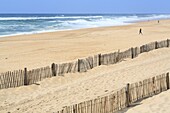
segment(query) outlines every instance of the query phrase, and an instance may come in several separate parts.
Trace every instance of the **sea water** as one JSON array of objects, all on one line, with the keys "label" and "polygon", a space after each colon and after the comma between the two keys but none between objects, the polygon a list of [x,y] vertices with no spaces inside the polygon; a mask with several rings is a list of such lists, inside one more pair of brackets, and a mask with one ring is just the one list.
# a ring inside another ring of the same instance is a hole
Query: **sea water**
[{"label": "sea water", "polygon": [[7,36],[16,35],[27,34],[31,34],[56,31],[66,30],[70,30],[86,28],[90,28],[108,26],[116,26],[125,25],[133,23],[137,21],[160,20],[158,19],[168,19],[170,18],[170,14],[0,14],[0,37]]}]

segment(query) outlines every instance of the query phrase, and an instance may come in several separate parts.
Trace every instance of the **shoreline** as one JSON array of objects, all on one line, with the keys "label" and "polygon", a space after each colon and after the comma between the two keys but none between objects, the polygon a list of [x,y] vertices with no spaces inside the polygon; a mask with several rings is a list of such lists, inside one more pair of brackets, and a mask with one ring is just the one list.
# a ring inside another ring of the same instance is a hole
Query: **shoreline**
[{"label": "shoreline", "polygon": [[58,30],[44,31],[40,32],[42,31],[35,31],[38,33],[29,33],[27,34],[28,33],[23,34],[25,33],[21,34],[17,34],[5,35],[0,36],[0,38],[11,37],[19,36],[32,35],[40,34],[53,33],[61,32],[74,31],[81,30],[92,29],[101,28],[114,27],[126,26],[129,25],[137,23],[135,22],[133,23],[132,23],[121,25],[109,26],[105,26],[91,27],[87,28],[89,27],[85,28],[79,28],[75,29],[77,28],[73,29],[68,29]]},{"label": "shoreline", "polygon": [[154,21],[161,20],[159,21],[164,20],[170,20],[170,18],[168,19],[169,18],[165,19],[157,19],[145,20],[133,21],[129,21],[128,23],[128,21],[124,23],[121,25],[117,25],[111,26],[113,25],[109,26],[102,26],[92,27],[82,28],[68,29],[55,30],[51,30],[47,31],[49,30],[45,31],[38,31],[23,33],[16,34],[4,35],[0,36],[0,38],[11,37],[19,36],[32,35],[40,34],[51,33],[59,32],[66,31],[71,31],[80,30],[91,29],[100,28],[115,27],[126,26],[136,24],[145,22]]}]

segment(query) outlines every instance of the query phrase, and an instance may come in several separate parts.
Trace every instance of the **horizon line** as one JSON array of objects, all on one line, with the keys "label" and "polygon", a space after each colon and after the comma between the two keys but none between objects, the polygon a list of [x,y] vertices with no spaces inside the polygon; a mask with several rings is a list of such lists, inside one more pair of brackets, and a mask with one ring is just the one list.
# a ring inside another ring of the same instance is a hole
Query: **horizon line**
[{"label": "horizon line", "polygon": [[18,13],[20,12],[16,13],[18,12],[10,13],[6,13],[2,12],[2,13],[0,11],[0,14],[166,14],[170,14],[170,13],[60,13],[62,12],[58,13],[44,13],[40,12],[34,13],[27,12],[23,13]]}]

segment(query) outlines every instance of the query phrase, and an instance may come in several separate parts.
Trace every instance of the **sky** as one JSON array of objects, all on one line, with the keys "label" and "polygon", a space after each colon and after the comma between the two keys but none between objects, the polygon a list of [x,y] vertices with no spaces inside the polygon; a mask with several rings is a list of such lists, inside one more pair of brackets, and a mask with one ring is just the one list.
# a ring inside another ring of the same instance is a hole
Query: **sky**
[{"label": "sky", "polygon": [[0,0],[0,13],[170,13],[170,0]]}]

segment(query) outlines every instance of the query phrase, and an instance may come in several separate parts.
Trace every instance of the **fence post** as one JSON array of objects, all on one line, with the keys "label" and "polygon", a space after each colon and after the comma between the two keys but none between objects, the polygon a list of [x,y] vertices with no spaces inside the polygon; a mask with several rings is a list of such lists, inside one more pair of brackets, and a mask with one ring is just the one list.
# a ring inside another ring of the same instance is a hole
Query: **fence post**
[{"label": "fence post", "polygon": [[144,45],[140,46],[140,53],[143,53],[144,51]]},{"label": "fence post", "polygon": [[27,68],[24,68],[24,85],[28,85],[28,80],[27,75],[28,77],[27,72]]},{"label": "fence post", "polygon": [[62,110],[61,113],[64,113],[64,110]]},{"label": "fence post", "polygon": [[129,86],[131,84],[128,83],[126,87],[126,104],[128,108],[130,105],[130,99]]},{"label": "fence post", "polygon": [[101,54],[98,55],[99,60],[97,61],[99,61],[98,64],[100,67],[101,63]]},{"label": "fence post", "polygon": [[52,63],[51,68],[52,72],[52,76],[56,76],[56,68],[55,63]]},{"label": "fence post", "polygon": [[118,50],[118,54],[116,58],[116,62],[119,62],[120,58],[119,59],[120,55],[120,50]]},{"label": "fence post", "polygon": [[167,39],[167,47],[169,47],[169,39]]},{"label": "fence post", "polygon": [[170,86],[169,81],[169,71],[166,75],[166,79],[167,89],[168,90]]},{"label": "fence post", "polygon": [[80,59],[78,59],[78,72],[80,72]]},{"label": "fence post", "polygon": [[156,40],[155,45],[155,49],[158,49],[158,42]]},{"label": "fence post", "polygon": [[131,57],[133,60],[134,57],[133,46],[131,49]]},{"label": "fence post", "polygon": [[152,81],[153,87],[154,89],[152,90],[154,90],[153,93],[156,94],[156,86],[155,81],[155,77],[152,77]]},{"label": "fence post", "polygon": [[73,113],[76,113],[76,105],[73,105]]}]

